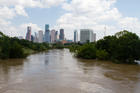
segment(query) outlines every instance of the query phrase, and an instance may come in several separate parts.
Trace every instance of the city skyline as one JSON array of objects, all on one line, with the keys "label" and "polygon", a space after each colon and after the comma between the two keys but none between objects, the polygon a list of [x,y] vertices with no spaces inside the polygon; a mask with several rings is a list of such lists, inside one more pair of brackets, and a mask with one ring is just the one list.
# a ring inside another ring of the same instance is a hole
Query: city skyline
[{"label": "city skyline", "polygon": [[52,43],[61,42],[62,40],[62,42],[66,40],[65,35],[64,29],[61,28],[59,31],[59,32],[54,29],[50,29],[50,25],[49,24],[45,24],[45,28],[43,32],[43,30],[39,30],[39,31],[34,33],[33,35],[32,31],[32,27],[31,26],[27,26],[27,30],[25,38],[24,38],[21,36],[16,37],[20,39],[25,39],[29,41],[32,41],[37,43],[41,43],[45,42],[48,43]]},{"label": "city skyline", "polygon": [[[44,30],[39,30],[39,31],[34,33],[34,36],[31,32],[32,27],[31,26],[27,26],[27,31],[25,39],[27,40],[32,41],[38,43],[44,43],[42,42],[51,43],[59,43],[57,42],[66,43],[72,43],[72,42],[76,43],[80,42],[81,43],[86,43],[87,41],[91,42],[95,42],[96,40],[96,33],[93,33],[95,32],[91,29],[80,29],[80,31],[79,35],[77,30],[72,31],[74,32],[74,34],[73,39],[69,40],[71,39],[67,39],[67,37],[65,37],[65,30],[62,28],[58,31],[54,29],[50,29],[50,25],[49,24],[45,24],[45,30],[43,31]],[[23,38],[20,36],[17,37],[20,39],[24,39],[25,38]]]},{"label": "city skyline", "polygon": [[97,39],[103,38],[105,30],[104,28],[106,27],[106,35],[111,35],[115,33],[124,29],[128,30],[132,32],[137,33],[140,37],[140,13],[138,9],[140,8],[139,4],[140,2],[139,0],[87,0],[55,0],[51,1],[47,0],[10,0],[10,2],[6,2],[5,0],[1,0],[0,3],[0,13],[1,11],[0,18],[0,30],[6,34],[12,36],[26,36],[26,27],[28,26],[32,26],[32,32],[34,33],[39,31],[40,30],[44,30],[44,24],[48,23],[51,25],[50,29],[54,29],[59,30],[57,29],[64,28],[65,30],[66,36],[69,40],[73,38],[73,30],[78,29],[76,30],[80,31],[80,29],[93,29],[97,34]]}]

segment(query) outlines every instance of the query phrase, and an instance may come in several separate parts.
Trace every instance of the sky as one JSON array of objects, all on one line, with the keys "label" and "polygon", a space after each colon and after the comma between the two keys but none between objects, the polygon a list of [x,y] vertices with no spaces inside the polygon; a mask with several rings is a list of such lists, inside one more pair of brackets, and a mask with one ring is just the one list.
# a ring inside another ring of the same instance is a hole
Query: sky
[{"label": "sky", "polygon": [[50,30],[53,29],[59,30],[60,28],[64,28],[65,30],[65,37],[68,39],[73,39],[73,36],[74,30],[78,30],[78,32],[82,29],[93,29],[93,30],[97,35],[97,39],[103,38],[105,34],[105,26],[106,28],[106,35],[112,35],[124,29],[128,30],[135,33],[140,36],[140,14],[139,10],[140,8],[139,3],[140,5],[140,0],[7,0],[0,0],[0,31],[1,31],[7,35],[14,37],[15,36],[21,36],[25,37],[27,30],[27,26],[31,26],[32,28],[32,33],[34,36],[34,32],[38,32],[39,30],[43,30],[43,32],[45,28],[45,24],[49,24],[50,26]]}]

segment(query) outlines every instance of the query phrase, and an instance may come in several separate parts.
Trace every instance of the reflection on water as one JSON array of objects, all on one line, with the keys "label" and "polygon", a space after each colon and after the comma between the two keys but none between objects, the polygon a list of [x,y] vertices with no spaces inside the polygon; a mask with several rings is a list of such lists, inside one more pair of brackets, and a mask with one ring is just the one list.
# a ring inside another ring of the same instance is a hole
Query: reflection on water
[{"label": "reflection on water", "polygon": [[139,93],[140,89],[140,66],[136,65],[112,64],[114,63],[108,62],[103,62],[96,60],[88,60],[78,59],[72,56],[72,54],[66,49],[62,50],[50,50],[49,52],[36,54],[30,56],[26,59],[20,59],[8,60],[0,61],[0,93]]}]

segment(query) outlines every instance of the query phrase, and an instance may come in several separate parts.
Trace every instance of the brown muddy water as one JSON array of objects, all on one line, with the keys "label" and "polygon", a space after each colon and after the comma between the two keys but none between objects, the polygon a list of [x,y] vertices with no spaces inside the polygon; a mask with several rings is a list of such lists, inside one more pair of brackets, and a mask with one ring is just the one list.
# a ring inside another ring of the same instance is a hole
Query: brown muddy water
[{"label": "brown muddy water", "polygon": [[72,56],[72,53],[68,52],[70,51],[66,49],[62,50],[50,50],[49,52],[36,54],[30,56],[26,59],[13,59],[2,61],[0,61],[0,93],[140,93],[140,66],[138,65],[115,64],[110,62],[103,62],[95,60],[88,60],[78,59]]}]

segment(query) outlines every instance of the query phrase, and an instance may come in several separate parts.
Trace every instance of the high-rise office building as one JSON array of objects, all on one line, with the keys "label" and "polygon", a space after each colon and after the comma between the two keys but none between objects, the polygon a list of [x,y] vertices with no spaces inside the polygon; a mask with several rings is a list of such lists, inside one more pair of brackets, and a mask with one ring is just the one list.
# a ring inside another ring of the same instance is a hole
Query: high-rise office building
[{"label": "high-rise office building", "polygon": [[33,43],[34,40],[34,36],[32,34],[31,36],[31,40]]},{"label": "high-rise office building", "polygon": [[31,40],[31,27],[29,26],[27,27],[26,40],[32,41]]},{"label": "high-rise office building", "polygon": [[43,42],[43,31],[41,29],[38,33],[38,42],[41,43]]},{"label": "high-rise office building", "polygon": [[60,29],[60,33],[59,38],[60,40],[64,40],[65,36],[64,33],[64,29]]},{"label": "high-rise office building", "polygon": [[38,34],[35,32],[34,40],[33,41],[37,43],[38,41]]},{"label": "high-rise office building", "polygon": [[56,43],[59,39],[58,31],[56,31],[55,34],[55,41]]},{"label": "high-rise office building", "polygon": [[50,35],[49,24],[46,24],[45,27],[45,34],[44,38],[45,42],[50,43]]},{"label": "high-rise office building", "polygon": [[95,42],[96,40],[96,35],[97,34],[93,33],[93,30],[87,29],[81,29],[80,32],[80,42],[82,43],[91,42]]},{"label": "high-rise office building", "polygon": [[74,41],[75,43],[78,42],[78,31],[76,29],[74,32]]},{"label": "high-rise office building", "polygon": [[55,33],[56,31],[55,30],[51,30],[51,43],[54,43],[55,41]]}]

